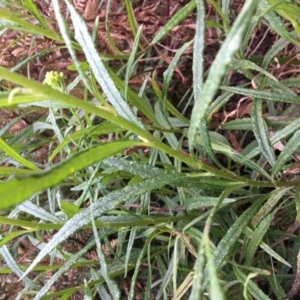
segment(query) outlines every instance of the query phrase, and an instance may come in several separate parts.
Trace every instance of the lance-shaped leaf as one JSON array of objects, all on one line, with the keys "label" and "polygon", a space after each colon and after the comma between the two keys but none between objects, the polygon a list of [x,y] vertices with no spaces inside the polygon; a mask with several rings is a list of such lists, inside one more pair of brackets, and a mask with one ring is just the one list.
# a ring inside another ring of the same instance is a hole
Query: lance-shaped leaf
[{"label": "lance-shaped leaf", "polygon": [[57,185],[66,178],[74,173],[91,165],[98,161],[131,147],[145,145],[142,142],[126,141],[124,142],[115,142],[97,146],[80,152],[69,159],[46,171],[34,174],[24,178],[17,178],[4,182],[0,182],[0,192],[1,196],[0,209],[6,208],[20,203],[35,193],[45,190],[47,188]]}]

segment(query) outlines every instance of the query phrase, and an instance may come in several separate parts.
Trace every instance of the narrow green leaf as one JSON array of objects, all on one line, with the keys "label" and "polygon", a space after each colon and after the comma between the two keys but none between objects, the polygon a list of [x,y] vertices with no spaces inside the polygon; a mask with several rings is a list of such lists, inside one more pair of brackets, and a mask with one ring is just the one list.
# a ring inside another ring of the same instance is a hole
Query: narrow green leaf
[{"label": "narrow green leaf", "polygon": [[136,236],[137,230],[139,228],[135,227],[132,227],[130,230],[129,238],[126,249],[126,254],[125,258],[124,265],[125,270],[124,277],[127,277],[128,267],[129,260],[130,258],[130,254],[132,250]]},{"label": "narrow green leaf", "polygon": [[282,38],[280,38],[280,39],[273,43],[271,48],[269,50],[264,56],[262,66],[263,68],[267,68],[272,60],[273,59],[278,55],[278,53],[282,51],[289,43],[286,39]]},{"label": "narrow green leaf", "polygon": [[[72,59],[73,60],[80,77],[85,86],[89,91],[89,92],[93,94],[93,89],[90,83],[90,81],[87,77],[82,68],[82,66],[80,62],[77,57],[77,55],[73,46],[72,41],[70,34],[69,26],[64,18],[63,13],[61,10],[59,0],[53,0],[52,2],[52,6],[55,13],[55,17],[60,30],[61,35],[67,48]],[[102,101],[103,105],[106,106],[106,102]],[[100,96],[99,99],[101,99]]]},{"label": "narrow green leaf", "polygon": [[9,218],[0,216],[0,223],[15,226],[21,227],[29,229],[40,230],[45,230],[60,229],[62,226],[62,224],[52,224],[38,223],[27,221]]},{"label": "narrow green leaf", "polygon": [[236,243],[240,235],[256,213],[260,206],[261,206],[262,202],[261,200],[258,200],[254,203],[246,210],[244,212],[235,222],[230,228],[225,235],[218,245],[215,251],[215,263],[217,268],[219,268],[223,262],[226,257],[230,252]]},{"label": "narrow green leaf", "polygon": [[[222,45],[210,69],[207,80],[204,84],[198,99],[195,98],[195,105],[192,112],[191,123],[189,130],[189,147],[192,148],[199,129],[202,137],[205,142],[205,147],[211,157],[217,163],[218,163],[211,146],[210,138],[208,134],[206,116],[208,108],[218,90],[227,67],[236,51],[238,50],[242,42],[244,32],[247,27],[249,22],[256,7],[258,0],[246,1],[244,6],[233,25],[226,39]],[[194,53],[194,59],[198,59],[198,53]],[[194,78],[194,82],[197,82],[198,78]]]},{"label": "narrow green leaf", "polygon": [[268,129],[264,119],[263,116],[262,100],[258,99],[254,99],[252,103],[251,118],[252,116],[254,133],[259,145],[261,151],[271,166],[275,165],[275,155],[270,145],[268,133]]},{"label": "narrow green leaf", "polygon": [[108,286],[110,292],[113,297],[113,299],[120,299],[120,291],[115,281],[113,280],[109,277],[108,266],[104,252],[101,246],[102,246],[98,231],[95,223],[95,219],[93,215],[93,210],[91,207],[91,215],[92,225],[94,237],[96,243],[96,247],[99,260],[101,267],[101,273],[104,278],[106,283]]},{"label": "narrow green leaf", "polygon": [[269,255],[271,256],[278,261],[285,265],[289,268],[292,268],[291,264],[287,261],[281,256],[272,249],[271,248],[270,246],[263,242],[261,242],[260,247],[262,249]]},{"label": "narrow green leaf", "polygon": [[9,243],[9,241],[10,241],[17,238],[18,237],[24,235],[33,231],[35,230],[29,229],[28,230],[24,230],[14,231],[9,233],[2,238],[0,240],[0,248],[5,245]]},{"label": "narrow green leaf", "polygon": [[[212,148],[215,152],[219,152],[222,153],[236,162],[244,165],[255,171],[259,172],[261,175],[271,180],[272,180],[272,177],[262,168],[257,164],[242,154],[237,152],[237,151],[229,146],[223,142],[215,138],[214,135],[211,135],[211,142]],[[203,146],[205,145],[203,140],[201,136],[197,136],[195,142],[197,144],[199,144]]]},{"label": "narrow green leaf", "polygon": [[[293,121],[280,130],[275,133],[270,138],[270,144],[273,145],[278,142],[287,137],[300,128],[300,118],[297,118],[297,119]],[[250,153],[246,153],[248,154],[244,157],[249,160],[260,153],[259,147],[255,147],[257,148],[252,149]]]},{"label": "narrow green leaf", "polygon": [[[137,108],[148,118],[156,125],[158,125],[156,119],[152,110],[142,98],[138,95],[129,87],[127,89],[128,96],[127,94],[127,100],[133,105]],[[125,85],[124,81],[119,78],[113,71],[113,70],[108,67],[109,74],[119,90],[124,94],[125,92]]]},{"label": "narrow green leaf", "polygon": [[289,103],[299,104],[300,102],[300,97],[298,96],[293,96],[286,93],[281,92],[277,91],[276,92],[264,91],[248,89],[244,88],[234,87],[228,87],[222,86],[221,89],[224,90],[232,92],[246,96],[265,100],[276,101],[280,102]]},{"label": "narrow green leaf", "polygon": [[213,119],[213,114],[217,112],[224,107],[224,106],[231,98],[234,94],[232,93],[227,92],[223,93],[219,96],[216,98],[214,102],[212,102],[207,111],[208,121],[211,121],[212,117]]},{"label": "narrow green leaf", "polygon": [[223,14],[225,15],[228,20],[230,17],[230,7],[231,1],[229,0],[222,0],[222,4],[221,6]]},{"label": "narrow green leaf", "polygon": [[[46,28],[42,28],[30,22],[25,21],[25,18],[22,18],[17,15],[16,15],[10,10],[9,12],[3,8],[1,6],[0,11],[0,18],[3,22],[3,20],[7,21],[7,27],[10,28],[42,36],[44,36],[52,40],[55,40],[59,42],[63,42],[62,38],[59,34],[52,30]],[[74,45],[78,51],[80,47]]]},{"label": "narrow green leaf", "polygon": [[3,175],[8,176],[12,174],[16,174],[16,176],[25,176],[31,174],[39,172],[37,171],[25,169],[21,169],[12,167],[0,167],[0,173],[1,177]]},{"label": "narrow green leaf", "polygon": [[18,162],[30,169],[35,171],[39,171],[41,170],[37,167],[31,162],[26,159],[17,152],[0,137],[0,147],[7,155],[11,157]]},{"label": "narrow green leaf", "polygon": [[127,13],[130,26],[130,28],[132,32],[134,37],[136,38],[137,34],[137,24],[138,24],[135,17],[132,5],[130,0],[124,0]]},{"label": "narrow green leaf", "polygon": [[[189,299],[191,300],[198,299],[202,299],[202,295],[205,288],[209,280],[210,282],[210,292],[213,299],[226,299],[222,291],[218,281],[217,274],[218,269],[222,261],[217,261],[218,257],[216,255],[216,248],[214,258],[211,252],[211,246],[209,238],[209,234],[213,219],[218,210],[225,198],[231,194],[235,190],[239,188],[244,186],[244,184],[236,184],[226,188],[222,193],[218,199],[217,203],[212,209],[206,221],[204,229],[202,242],[200,246],[198,256],[195,265],[195,274],[193,286],[191,295]],[[207,259],[207,265],[205,269],[204,268]],[[236,225],[234,224],[230,229]],[[212,291],[213,288],[216,291]],[[220,245],[223,240],[221,240]],[[209,278],[208,273],[210,276]]]},{"label": "narrow green leaf", "polygon": [[98,136],[102,134],[108,134],[111,132],[117,132],[124,131],[124,129],[119,126],[115,124],[105,122],[99,125],[94,126],[86,128],[83,129],[75,132],[67,136],[53,151],[48,161],[52,161],[57,154],[66,146],[70,143],[75,142],[82,139],[92,138],[94,136]]},{"label": "narrow green leaf", "polygon": [[167,98],[167,94],[170,84],[174,71],[181,57],[184,52],[193,42],[193,40],[191,40],[183,45],[182,47],[177,50],[175,55],[165,72],[163,74],[164,80],[162,90],[162,97],[163,107],[165,107],[165,103]]},{"label": "narrow green leaf", "polygon": [[[227,122],[225,124],[221,125],[221,128],[225,130],[242,130],[247,131],[245,130],[251,131],[253,130],[253,126],[252,121],[250,118],[244,118],[242,119],[238,119]],[[284,117],[278,117],[266,116],[265,119],[268,125],[272,127],[281,127],[283,128],[288,125],[293,121],[296,119],[293,117],[288,116]]]},{"label": "narrow green leaf", "polygon": [[194,46],[193,50],[194,52],[193,57],[194,55],[193,62],[193,85],[194,97],[196,100],[201,98],[200,97],[203,86],[204,64],[205,35],[205,29],[206,31],[205,20],[206,16],[205,3],[203,0],[196,0],[197,6],[197,11],[196,28],[194,40]]},{"label": "narrow green leaf", "polygon": [[67,2],[68,8],[69,8],[75,31],[75,37],[81,46],[88,62],[97,80],[107,97],[110,102],[114,107],[120,115],[129,120],[141,128],[144,128],[144,126],[134,113],[126,102],[117,88],[98,53],[93,41],[88,30],[87,26],[79,14],[74,7],[74,6]]},{"label": "narrow green leaf", "polygon": [[63,220],[61,219],[60,218],[35,204],[30,201],[26,201],[22,203],[18,206],[18,208],[19,210],[27,213],[46,222],[57,223],[57,224],[62,223],[63,223]]},{"label": "narrow green leaf", "polygon": [[39,10],[37,9],[36,5],[33,0],[23,0],[23,3],[25,7],[29,10],[45,29],[51,30],[49,26],[45,20],[45,18],[41,15]]},{"label": "narrow green leaf", "polygon": [[256,228],[259,223],[268,215],[269,215],[272,210],[279,206],[278,202],[283,199],[284,195],[291,191],[292,187],[289,187],[285,188],[278,188],[271,192],[265,195],[265,196],[267,200],[262,206],[259,210],[258,212],[253,218],[251,222],[251,226],[252,228]]},{"label": "narrow green leaf", "polygon": [[214,257],[212,251],[210,243],[208,236],[204,235],[203,242],[205,245],[205,253],[207,257],[209,274],[210,280],[209,290],[211,300],[225,300],[225,296],[220,285],[218,277],[218,272],[214,261]]},{"label": "narrow green leaf", "polygon": [[294,134],[285,145],[284,148],[278,157],[275,164],[273,166],[272,172],[272,176],[275,177],[282,169],[282,168],[286,162],[290,160],[292,156],[299,147],[300,143],[300,131],[296,131]]},{"label": "narrow green leaf", "polygon": [[[187,124],[189,123],[189,120],[183,116],[181,112],[168,100],[166,100],[166,103],[163,103],[168,111],[179,120]],[[155,80],[153,80],[152,85],[153,88],[156,94],[160,100],[161,101],[163,101],[162,91],[159,88]]]},{"label": "narrow green leaf", "polygon": [[245,59],[241,59],[239,60],[235,60],[233,63],[233,68],[236,69],[248,69],[257,71],[261,74],[263,74],[272,80],[277,81],[279,81],[274,76],[262,68],[255,64],[255,63]]},{"label": "narrow green leaf", "polygon": [[[218,203],[213,207],[209,216],[207,219],[204,230],[203,241],[205,249],[205,253],[207,257],[208,265],[207,263],[206,274],[208,269],[210,280],[209,288],[211,299],[225,299],[225,296],[221,288],[217,274],[218,274],[218,267],[217,267],[214,255],[212,254],[210,242],[209,237],[209,232],[213,222],[213,220],[223,202],[230,194],[236,190],[245,186],[244,184],[237,184],[234,186],[228,187],[223,191],[218,200]],[[204,285],[206,285],[206,281]]]},{"label": "narrow green leaf", "polygon": [[67,215],[68,219],[72,218],[75,215],[80,211],[80,208],[76,205],[72,203],[65,201],[61,201],[60,203],[61,211],[65,213]]},{"label": "narrow green leaf", "polygon": [[123,142],[116,142],[98,146],[83,151],[78,153],[69,159],[48,170],[32,175],[26,178],[13,179],[5,182],[0,182],[0,193],[2,197],[0,204],[0,209],[6,208],[18,204],[37,192],[43,191],[45,189],[56,185],[69,176],[80,170],[89,166],[102,159],[117,153],[123,150],[136,146],[146,145],[144,143],[131,141],[127,141]]},{"label": "narrow green leaf", "polygon": [[93,297],[92,292],[88,284],[87,283],[86,279],[84,279],[84,291],[85,295],[84,296],[84,300],[93,300]]},{"label": "narrow green leaf", "polygon": [[268,0],[269,3],[273,5],[273,7],[277,13],[287,20],[290,21],[294,28],[298,36],[299,38],[300,36],[300,29],[298,21],[298,19],[300,15],[300,8],[298,4],[285,1],[286,2],[281,2],[277,0]]},{"label": "narrow green leaf", "polygon": [[169,171],[146,164],[135,161],[128,160],[126,157],[121,158],[119,157],[110,157],[102,161],[102,165],[105,167],[114,167],[120,170],[124,171],[129,172],[142,177],[143,178],[149,178],[155,176],[160,176],[164,175],[167,176],[171,176],[177,172],[173,171]]},{"label": "narrow green leaf", "polygon": [[255,253],[264,236],[269,229],[270,224],[273,219],[275,214],[278,210],[279,209],[275,210],[274,211],[274,212],[269,214],[260,222],[258,226],[255,230],[247,246],[246,259],[245,265],[250,265],[254,256]]},{"label": "narrow green leaf", "polygon": [[54,274],[53,275],[39,291],[36,295],[34,299],[34,300],[38,300],[42,299],[43,296],[47,294],[47,293],[59,278],[69,270],[70,270],[73,265],[90,249],[95,246],[95,240],[93,240],[93,241],[89,243],[84,247],[80,250],[71,258]]},{"label": "narrow green leaf", "polygon": [[196,0],[192,0],[186,5],[177,12],[174,15],[167,23],[157,34],[152,41],[151,44],[152,45],[156,44],[158,42],[164,37],[177,25],[181,22],[186,19],[186,18],[196,7]]},{"label": "narrow green leaf", "polygon": [[[93,182],[94,184],[97,180],[97,179],[99,172],[99,168],[101,164],[101,162],[99,162],[93,169],[93,170],[89,177],[88,181],[85,181],[82,186],[79,190],[82,190],[80,197],[73,203],[79,207],[83,207],[82,206],[84,202],[87,198],[87,196],[92,190]],[[101,185],[103,189],[104,186],[101,184],[99,184],[98,187],[98,189]]]},{"label": "narrow green leaf", "polygon": [[216,11],[220,16],[221,17],[223,22],[223,26],[225,30],[225,32],[228,32],[230,28],[229,21],[229,16],[224,15],[223,13],[223,9],[221,5],[214,0],[209,0],[209,3],[213,6]]},{"label": "narrow green leaf", "polygon": [[243,119],[238,119],[227,122],[225,124],[221,125],[221,128],[224,130],[247,130],[252,131],[253,129],[252,120],[249,118],[241,118]]},{"label": "narrow green leaf", "polygon": [[204,268],[205,268],[206,258],[204,245],[202,240],[202,243],[199,248],[198,253],[197,259],[195,263],[194,268],[193,282],[191,294],[189,298],[189,300],[199,300],[203,299],[202,297],[204,289],[204,287],[203,283],[205,279]]},{"label": "narrow green leaf", "polygon": [[[160,274],[162,283],[161,284],[159,289],[156,293],[156,299],[161,299],[166,290],[172,294],[174,294],[172,287],[173,286],[171,286],[167,284],[171,282],[173,270],[174,262],[174,254],[168,261],[168,265],[162,265],[159,269]],[[150,244],[152,240],[158,234],[158,230],[157,228],[154,232],[152,229],[150,236],[148,237],[146,242],[147,244],[143,247],[141,252],[139,256],[139,260],[135,268],[134,279],[134,285],[131,285],[130,294],[130,299],[128,296],[128,300],[133,300],[135,290],[133,289],[136,285],[137,280],[140,269],[141,260],[143,256],[143,251],[144,253],[147,249],[148,254],[148,258],[150,256],[153,245]],[[160,230],[160,233],[164,234],[164,232]],[[171,246],[169,245],[168,249]]]},{"label": "narrow green leaf", "polygon": [[[157,102],[154,107],[157,121],[159,122],[162,127],[169,129],[171,129],[166,114],[163,113],[161,106],[159,102]],[[165,132],[167,133],[163,133],[163,137],[164,135],[168,143],[173,149],[177,149],[180,147],[179,144],[178,140],[175,134],[170,132]]]},{"label": "narrow green leaf", "polygon": [[140,268],[144,254],[144,252],[148,249],[150,253],[148,255],[150,256],[150,254],[153,251],[150,246],[152,241],[155,237],[157,234],[157,232],[155,230],[147,239],[145,244],[142,248],[136,261],[133,277],[132,275],[131,280],[131,284],[128,297],[128,300],[133,300],[135,295],[136,289],[136,283],[138,279],[138,275],[140,270]]},{"label": "narrow green leaf", "polygon": [[269,275],[268,278],[267,278],[271,288],[275,295],[276,299],[286,299],[288,298],[285,291],[284,290],[281,283],[281,281],[274,273],[276,272],[272,272],[270,277]]},{"label": "narrow green leaf", "polygon": [[[14,274],[18,276],[20,278],[29,286],[34,289],[37,288],[36,284],[26,276],[22,269],[20,268],[18,264],[12,256],[7,246],[6,245],[2,245],[4,246],[0,247],[0,254],[1,256],[5,261],[10,270],[14,272]],[[2,237],[0,234],[0,239],[1,241]]]},{"label": "narrow green leaf", "polygon": [[270,6],[267,0],[260,0],[259,3],[259,8],[261,12],[261,13],[266,19],[269,23],[270,27],[279,35],[286,40],[295,45],[299,46],[300,44],[293,36],[293,35],[288,32],[285,26],[280,19],[273,10],[270,10]]},{"label": "narrow green leaf", "polygon": [[[97,221],[97,226],[100,228],[105,228],[110,227],[117,228],[129,226],[145,226],[163,223],[175,222],[189,218],[186,216],[172,217],[163,215],[159,216],[151,216],[153,217],[145,216],[135,216],[121,215],[119,216],[106,216],[100,217]],[[2,224],[6,224],[14,226],[22,227],[28,229],[32,229],[36,231],[41,230],[59,230],[64,225],[60,224],[38,223],[34,222],[19,220],[9,218],[0,216],[0,221]]]},{"label": "narrow green leaf", "polygon": [[[190,199],[186,199],[187,204],[187,210],[188,212],[192,212],[194,210],[198,210],[201,208],[205,207],[214,206],[218,204],[219,198],[215,197],[209,197],[198,195]],[[237,200],[235,199],[227,198],[222,201],[222,205],[224,205],[236,202]]]},{"label": "narrow green leaf", "polygon": [[111,11],[111,5],[113,1],[114,0],[108,0],[106,3],[106,7],[105,22],[105,26],[106,34],[111,48],[112,47],[115,51],[115,52],[119,54],[119,55],[123,55],[119,50],[116,45],[111,35],[110,30],[110,19],[109,17],[112,12]]},{"label": "narrow green leaf", "polygon": [[134,66],[134,60],[137,53],[139,43],[142,32],[143,26],[141,25],[135,35],[135,39],[130,54],[127,64],[124,81],[124,88],[125,86],[124,93],[124,97],[127,102],[128,94],[128,90],[129,80],[133,70]]},{"label": "narrow green leaf", "polygon": [[[247,279],[246,275],[234,264],[233,266],[234,272],[237,278],[241,283],[244,287],[244,297],[245,295],[245,291],[248,291],[255,299],[260,300],[271,300],[257,285],[253,283],[253,281]],[[247,284],[246,282],[247,280]]]}]

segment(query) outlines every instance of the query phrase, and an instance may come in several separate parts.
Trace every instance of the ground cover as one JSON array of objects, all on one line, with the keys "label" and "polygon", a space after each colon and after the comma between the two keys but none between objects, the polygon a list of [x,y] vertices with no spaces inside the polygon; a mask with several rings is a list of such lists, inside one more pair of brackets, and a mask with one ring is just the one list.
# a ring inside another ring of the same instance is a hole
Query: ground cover
[{"label": "ground cover", "polygon": [[0,285],[3,292],[0,299],[289,299],[296,299],[300,283],[299,226],[299,101],[298,56],[300,29],[299,25],[300,7],[298,3],[273,0],[253,1],[127,1],[97,1],[93,0],[69,1],[1,1],[0,70],[1,85],[0,100],[0,235]]}]

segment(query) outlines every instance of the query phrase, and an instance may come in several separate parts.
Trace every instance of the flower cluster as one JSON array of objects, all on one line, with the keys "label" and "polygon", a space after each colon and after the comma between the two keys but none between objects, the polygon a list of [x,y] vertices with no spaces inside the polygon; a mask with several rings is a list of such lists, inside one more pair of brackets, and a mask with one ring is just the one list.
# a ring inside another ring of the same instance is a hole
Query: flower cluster
[{"label": "flower cluster", "polygon": [[59,91],[63,93],[65,93],[66,89],[65,82],[64,74],[61,72],[53,71],[49,71],[51,72],[47,72],[44,81],[44,83]]}]

